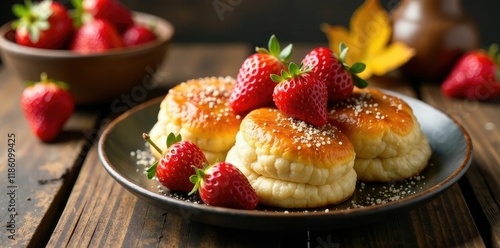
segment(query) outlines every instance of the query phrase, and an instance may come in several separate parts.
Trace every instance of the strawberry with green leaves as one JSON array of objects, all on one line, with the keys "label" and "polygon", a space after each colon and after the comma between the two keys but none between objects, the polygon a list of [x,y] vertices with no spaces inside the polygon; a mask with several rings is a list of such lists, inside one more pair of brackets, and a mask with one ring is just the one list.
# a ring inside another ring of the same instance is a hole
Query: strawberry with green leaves
[{"label": "strawberry with green leaves", "polygon": [[196,168],[196,174],[190,177],[191,182],[195,184],[192,190],[189,194],[192,195],[198,191],[199,195],[203,202],[208,205],[222,207],[251,210],[256,208],[259,200],[257,195],[247,178],[239,169],[232,164],[227,162],[219,162],[202,169]]},{"label": "strawberry with green leaves", "polygon": [[327,108],[328,96],[327,87],[324,81],[318,78],[316,74],[310,72],[310,67],[304,69],[303,65],[299,66],[292,62],[289,65],[288,71],[282,70],[281,75],[273,74],[271,76],[272,80],[278,83],[274,88],[273,97],[274,102],[279,110],[287,115],[318,127],[325,125],[327,122]]},{"label": "strawberry with green leaves", "polygon": [[490,100],[500,96],[500,55],[498,45],[494,44],[490,46],[488,53],[487,51],[481,50],[473,50],[463,55],[456,63],[441,85],[441,89],[443,94],[450,97],[474,99],[477,100]]},{"label": "strawberry with green leaves", "polygon": [[203,164],[209,164],[201,149],[193,143],[189,141],[183,141],[180,135],[175,135],[171,132],[167,137],[167,151],[163,152],[150,138],[149,135],[144,133],[143,138],[161,154],[163,154],[161,159],[153,164],[147,171],[147,175],[149,179],[153,178],[156,175],[160,183],[164,186],[173,191],[187,193],[191,191],[193,187],[193,183],[189,179],[195,172],[195,168],[203,168]]},{"label": "strawberry with green leaves", "polygon": [[68,86],[62,82],[49,79],[44,72],[41,76],[41,81],[36,83],[30,83],[30,85],[23,90],[21,97],[21,106],[24,114],[33,133],[44,142],[48,142],[54,140],[61,131],[64,125],[74,111],[75,105],[74,98],[67,90]]},{"label": "strawberry with green leaves", "polygon": [[330,49],[326,47],[319,47],[312,50],[303,58],[302,62],[306,68],[307,67],[312,66],[311,73],[317,74],[319,78],[325,81],[328,88],[328,97],[329,101],[338,101],[346,98],[351,95],[354,87],[363,88],[367,86],[367,82],[355,74],[363,72],[366,66],[362,63],[356,63],[350,67],[345,61],[345,59],[348,49],[343,43],[340,43],[340,56],[338,56]]},{"label": "strawberry with green leaves", "polygon": [[36,3],[31,3],[31,1],[27,0],[24,5],[18,4],[13,5],[12,9],[14,14],[19,18],[13,24],[13,29],[15,29],[15,39],[16,43],[25,46],[48,49],[62,49],[71,36],[73,29],[73,22],[68,13],[68,10],[61,4],[51,0],[47,0]]},{"label": "strawberry with green leaves", "polygon": [[239,114],[243,114],[257,108],[266,106],[273,103],[272,95],[275,84],[270,78],[270,74],[276,74],[287,67],[287,63],[292,54],[292,46],[291,44],[281,50],[280,45],[276,37],[272,35],[268,44],[268,49],[257,47],[256,52],[248,57],[243,63],[238,72],[235,85],[230,97],[229,102],[232,109]]}]

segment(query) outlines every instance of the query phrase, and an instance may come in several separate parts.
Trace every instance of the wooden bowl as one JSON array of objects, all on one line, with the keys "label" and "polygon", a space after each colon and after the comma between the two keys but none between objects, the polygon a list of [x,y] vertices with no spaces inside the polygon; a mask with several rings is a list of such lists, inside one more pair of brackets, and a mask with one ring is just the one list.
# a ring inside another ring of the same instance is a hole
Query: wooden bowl
[{"label": "wooden bowl", "polygon": [[134,12],[134,20],[138,23],[149,25],[154,25],[158,37],[156,41],[135,47],[115,49],[102,53],[83,55],[67,50],[38,49],[19,45],[14,42],[14,32],[11,28],[11,23],[7,23],[0,28],[0,49],[3,61],[22,81],[38,81],[42,72],[47,73],[48,77],[57,80],[63,81],[70,85],[70,91],[74,96],[77,104],[84,105],[100,103],[110,101],[131,90],[138,85],[145,83],[151,78],[166,56],[168,48],[175,31],[171,23],[161,18],[149,14]]}]

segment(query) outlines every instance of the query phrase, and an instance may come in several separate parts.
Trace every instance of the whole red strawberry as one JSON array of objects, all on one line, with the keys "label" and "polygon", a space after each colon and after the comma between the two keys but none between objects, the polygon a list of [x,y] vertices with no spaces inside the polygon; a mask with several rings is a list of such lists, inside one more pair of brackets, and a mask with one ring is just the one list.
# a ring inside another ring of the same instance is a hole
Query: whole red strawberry
[{"label": "whole red strawberry", "polygon": [[126,7],[118,1],[114,0],[83,0],[82,4],[83,10],[87,13],[91,14],[95,18],[100,19],[104,19],[108,21],[116,27],[120,32],[133,25],[134,21],[133,22],[131,11]]},{"label": "whole red strawberry", "polygon": [[290,63],[288,72],[284,71],[281,76],[274,74],[271,75],[273,81],[278,82],[273,93],[273,99],[278,109],[289,116],[299,119],[315,126],[324,126],[327,122],[327,101],[328,103],[327,87],[323,80],[319,79],[314,73],[310,73],[308,68],[299,67],[294,63]]},{"label": "whole red strawberry", "polygon": [[19,19],[14,22],[13,26],[15,29],[15,42],[21,45],[39,48],[50,49],[62,49],[68,40],[72,33],[73,27],[73,23],[66,8],[61,4],[55,1],[47,0],[32,4],[29,0],[24,4],[26,5],[16,4],[12,7],[14,13]]},{"label": "whole red strawberry", "polygon": [[180,135],[175,136],[172,132],[167,136],[167,150],[164,154],[150,139],[149,135],[143,133],[143,138],[156,148],[159,153],[163,155],[160,161],[152,165],[148,170],[148,178],[151,179],[155,174],[157,177],[159,182],[164,186],[173,191],[188,193],[192,190],[193,184],[189,179],[195,172],[195,168],[203,168],[203,164],[209,164],[201,149],[193,143],[189,141],[182,141]]},{"label": "whole red strawberry", "polygon": [[324,81],[328,89],[328,97],[329,101],[338,101],[346,98],[350,96],[355,85],[359,88],[363,88],[367,86],[367,83],[356,75],[364,70],[365,65],[361,63],[357,63],[350,67],[345,63],[345,58],[348,48],[341,42],[340,49],[341,53],[339,57],[330,49],[326,47],[318,47],[309,52],[302,60],[304,67],[311,67],[311,73],[315,73],[318,77]]},{"label": "whole red strawberry", "polygon": [[195,184],[195,186],[189,194],[193,194],[198,191],[201,199],[205,203],[212,206],[224,207],[242,209],[255,209],[258,203],[258,196],[245,175],[233,165],[227,162],[220,162],[203,169],[197,169],[196,174],[191,177],[191,182]]},{"label": "whole red strawberry", "polygon": [[122,35],[122,40],[125,46],[129,47],[132,46],[148,43],[153,41],[157,39],[156,35],[151,29],[144,26],[137,24],[135,24],[126,29]]},{"label": "whole red strawberry", "polygon": [[102,19],[94,19],[89,22],[85,23],[79,28],[77,30],[70,45],[70,49],[76,52],[84,54],[95,53],[103,52],[111,49],[125,47],[118,32],[114,27],[114,26],[107,21]]},{"label": "whole red strawberry", "polygon": [[279,43],[276,37],[272,34],[268,46],[269,50],[262,48],[256,48],[257,53],[250,55],[242,64],[237,75],[235,86],[230,96],[229,102],[232,109],[239,114],[248,112],[254,109],[272,104],[272,94],[275,84],[270,78],[270,74],[278,74],[281,70],[286,69],[286,64],[292,54],[292,45],[290,44],[281,51]]},{"label": "whole red strawberry", "polygon": [[67,85],[62,82],[60,82],[49,79],[44,72],[41,76],[41,81],[37,83],[33,83],[24,89],[21,96],[21,106],[24,114],[27,119],[32,132],[43,141],[48,142],[56,138],[61,131],[64,125],[73,112],[75,107],[74,97],[67,91]]},{"label": "whole red strawberry", "polygon": [[490,48],[488,53],[482,50],[474,50],[465,54],[459,59],[441,85],[442,92],[447,96],[461,98],[466,98],[480,100],[490,100],[500,95],[500,71],[499,66],[500,64],[499,49],[497,45],[492,45]]}]

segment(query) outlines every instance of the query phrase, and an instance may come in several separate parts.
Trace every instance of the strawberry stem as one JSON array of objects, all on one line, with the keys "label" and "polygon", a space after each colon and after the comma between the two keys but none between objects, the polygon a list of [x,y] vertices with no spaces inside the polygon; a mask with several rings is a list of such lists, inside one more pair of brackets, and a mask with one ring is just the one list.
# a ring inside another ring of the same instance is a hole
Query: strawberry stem
[{"label": "strawberry stem", "polygon": [[[142,138],[146,141],[153,147],[161,154],[163,154],[163,151],[152,141],[150,137],[147,133],[143,133],[142,136]],[[152,179],[156,174],[156,170],[158,163],[158,161],[157,161],[151,165],[150,168],[147,169],[147,175],[148,179]]]},{"label": "strawberry stem", "polygon": [[36,82],[32,81],[27,81],[25,82],[26,86],[31,86],[39,83],[48,84],[53,84],[57,86],[59,88],[67,91],[70,88],[69,85],[62,81],[55,80],[48,77],[47,73],[43,72],[42,72],[40,76],[40,81]]},{"label": "strawberry stem", "polygon": [[142,138],[152,146],[158,153],[163,154],[163,151],[152,141],[150,137],[147,133],[143,133],[142,136]]},{"label": "strawberry stem", "polygon": [[46,72],[42,72],[40,76],[41,82],[47,82],[49,81],[48,76]]}]

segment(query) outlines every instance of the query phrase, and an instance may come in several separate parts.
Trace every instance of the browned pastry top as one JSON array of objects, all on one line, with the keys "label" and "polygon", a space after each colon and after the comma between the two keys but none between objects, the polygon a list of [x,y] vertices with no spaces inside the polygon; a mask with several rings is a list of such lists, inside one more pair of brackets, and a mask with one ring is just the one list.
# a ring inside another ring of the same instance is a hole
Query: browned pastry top
[{"label": "browned pastry top", "polygon": [[170,116],[170,121],[176,125],[180,126],[198,137],[205,138],[221,134],[230,134],[234,136],[239,129],[241,121],[240,116],[235,114],[229,105],[228,100],[234,85],[234,81],[227,78],[221,78],[214,77],[210,78],[203,78],[190,80],[180,84],[171,89],[162,103],[162,107],[166,108],[167,112]]},{"label": "browned pastry top", "polygon": [[409,105],[400,98],[386,94],[379,90],[371,88],[365,89],[355,89],[352,95],[348,98],[336,103],[328,109],[328,122],[345,132],[350,137],[362,135],[365,138],[371,138],[382,137],[388,132],[401,136],[406,136],[413,130],[415,123],[414,124],[413,112]]},{"label": "browned pastry top", "polygon": [[288,160],[321,168],[347,164],[354,159],[355,155],[352,144],[346,135],[336,128],[328,124],[320,128],[317,128],[302,121],[287,116],[276,109],[272,108],[261,108],[251,112],[243,119],[240,131],[248,144],[254,147],[268,151],[269,153]]}]

